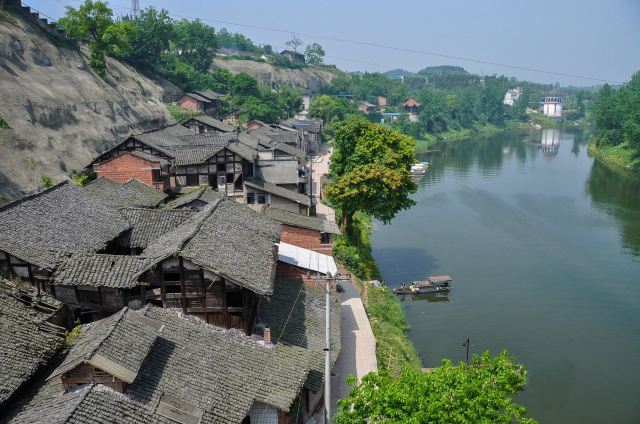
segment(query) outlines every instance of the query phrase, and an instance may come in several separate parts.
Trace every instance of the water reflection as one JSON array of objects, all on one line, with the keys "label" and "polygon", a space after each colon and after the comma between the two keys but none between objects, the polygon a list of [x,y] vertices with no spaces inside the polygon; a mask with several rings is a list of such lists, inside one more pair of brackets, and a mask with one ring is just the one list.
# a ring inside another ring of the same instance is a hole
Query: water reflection
[{"label": "water reflection", "polygon": [[620,231],[623,245],[633,256],[640,256],[640,179],[623,171],[614,170],[596,160],[593,164],[586,185],[587,191],[591,198],[593,206],[616,218],[620,226]]},{"label": "water reflection", "polygon": [[561,131],[558,129],[552,128],[554,129],[543,129],[541,134],[540,149],[543,153],[550,156],[557,155],[560,146],[561,136]]},{"label": "water reflection", "polygon": [[425,293],[421,294],[408,294],[398,295],[397,297],[399,301],[403,302],[411,300],[412,301],[440,302],[448,302],[450,301],[448,293]]}]

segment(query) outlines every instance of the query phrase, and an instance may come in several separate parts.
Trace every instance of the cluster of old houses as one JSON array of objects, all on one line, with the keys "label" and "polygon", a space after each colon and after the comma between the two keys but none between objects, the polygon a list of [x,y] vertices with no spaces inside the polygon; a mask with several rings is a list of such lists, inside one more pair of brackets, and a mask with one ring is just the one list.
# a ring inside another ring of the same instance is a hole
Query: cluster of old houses
[{"label": "cluster of old houses", "polygon": [[[325,329],[324,280],[338,273],[332,254],[332,236],[340,232],[335,224],[314,216],[305,160],[310,145],[302,129],[253,122],[248,130],[241,131],[205,115],[179,125],[131,137],[99,156],[91,165],[99,178],[83,187],[65,182],[0,208],[0,271],[6,279],[0,279],[0,407],[12,423],[78,422],[105,423],[302,423],[322,414]],[[332,361],[340,352],[339,307],[332,307]],[[66,356],[57,360],[66,332],[76,323],[83,323]]]},{"label": "cluster of old houses", "polygon": [[400,106],[399,111],[389,111],[388,109],[387,98],[383,96],[377,96],[375,103],[367,101],[360,101],[358,104],[358,110],[365,114],[380,113],[384,122],[388,123],[392,123],[398,120],[403,114],[407,116],[410,122],[417,122],[422,105],[422,104],[416,101],[413,97],[409,97],[406,102],[401,103]]}]

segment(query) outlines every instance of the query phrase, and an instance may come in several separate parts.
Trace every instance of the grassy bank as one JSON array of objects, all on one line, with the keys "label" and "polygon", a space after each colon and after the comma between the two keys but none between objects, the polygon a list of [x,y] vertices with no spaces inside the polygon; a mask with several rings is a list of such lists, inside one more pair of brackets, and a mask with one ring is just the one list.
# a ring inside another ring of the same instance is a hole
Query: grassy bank
[{"label": "grassy bank", "polygon": [[416,140],[416,153],[424,153],[428,151],[434,143],[443,141],[450,142],[464,140],[473,137],[486,137],[508,130],[523,128],[529,128],[532,126],[527,123],[512,121],[508,121],[500,125],[489,124],[481,126],[475,126],[471,128],[465,128],[458,130],[448,130],[448,131],[436,134],[426,134],[422,139]]},{"label": "grassy bank", "polygon": [[372,224],[370,216],[358,213],[354,217],[352,225],[343,236],[339,236],[335,243],[334,252],[335,258],[356,276],[362,298],[376,341],[376,354],[379,371],[397,375],[404,367],[420,368],[420,360],[414,347],[405,334],[408,327],[401,305],[387,287],[375,287],[368,282],[372,279],[379,279],[380,275],[378,267],[372,256],[370,239]]},{"label": "grassy bank", "polygon": [[640,157],[626,142],[615,146],[597,147],[593,138],[588,145],[588,152],[599,160],[619,168],[634,172],[640,172]]}]

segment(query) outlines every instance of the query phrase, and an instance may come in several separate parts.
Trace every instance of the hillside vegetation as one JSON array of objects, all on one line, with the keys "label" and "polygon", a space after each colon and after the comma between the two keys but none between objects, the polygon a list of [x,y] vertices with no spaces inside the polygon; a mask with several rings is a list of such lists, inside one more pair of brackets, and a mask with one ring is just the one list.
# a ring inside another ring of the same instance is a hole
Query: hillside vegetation
[{"label": "hillside vegetation", "polygon": [[108,77],[102,80],[88,65],[88,50],[63,41],[43,30],[17,11],[3,10],[0,19],[0,116],[5,124],[0,127],[0,196],[6,199],[19,197],[22,191],[30,191],[41,185],[43,175],[59,180],[70,174],[71,170],[83,168],[99,153],[133,131],[141,131],[159,127],[173,122],[162,101],[180,93],[178,88],[168,83],[148,78],[132,68],[112,58],[107,58]]}]

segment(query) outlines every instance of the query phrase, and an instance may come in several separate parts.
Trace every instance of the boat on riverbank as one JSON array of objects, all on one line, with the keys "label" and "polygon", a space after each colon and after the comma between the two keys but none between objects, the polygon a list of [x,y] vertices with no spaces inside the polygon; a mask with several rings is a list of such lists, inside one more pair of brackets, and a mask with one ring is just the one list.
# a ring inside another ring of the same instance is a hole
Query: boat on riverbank
[{"label": "boat on riverbank", "polygon": [[424,175],[428,169],[429,165],[429,162],[418,162],[411,166],[411,174],[414,175]]},{"label": "boat on riverbank", "polygon": [[408,285],[402,284],[401,287],[393,289],[394,294],[400,295],[405,294],[417,294],[440,293],[448,293],[451,288],[452,278],[448,275],[441,275],[437,276],[430,276],[428,279],[420,281],[415,281]]}]

